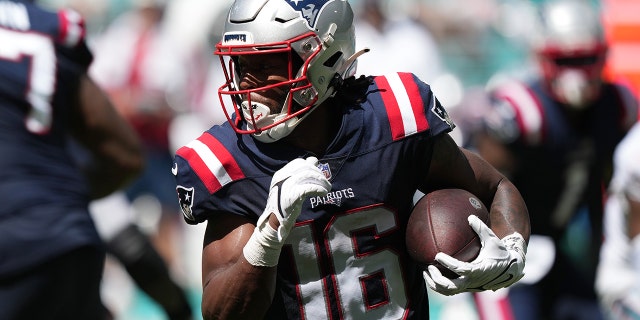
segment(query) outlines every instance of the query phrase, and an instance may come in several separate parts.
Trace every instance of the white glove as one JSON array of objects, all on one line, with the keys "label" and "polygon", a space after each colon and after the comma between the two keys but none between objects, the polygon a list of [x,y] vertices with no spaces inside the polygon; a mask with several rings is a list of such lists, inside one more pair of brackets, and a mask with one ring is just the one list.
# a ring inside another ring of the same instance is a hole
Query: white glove
[{"label": "white glove", "polygon": [[438,253],[435,258],[437,262],[461,276],[452,280],[444,276],[437,267],[431,265],[423,273],[424,280],[431,289],[445,295],[451,295],[467,291],[475,292],[487,290],[495,290],[512,285],[524,276],[523,270],[525,265],[526,246],[524,238],[516,232],[500,240],[491,229],[475,215],[471,215],[468,219],[470,225],[479,236],[482,246],[478,256],[471,262],[460,261],[442,252]]},{"label": "white glove", "polygon": [[[248,262],[256,266],[275,266],[278,262],[280,251],[285,240],[294,225],[296,220],[300,214],[303,202],[308,198],[314,196],[325,196],[331,189],[331,184],[317,166],[318,160],[314,156],[306,159],[299,158],[290,162],[275,173],[271,181],[269,194],[265,210],[258,220],[255,230],[251,237],[243,249],[243,253]],[[275,214],[280,224],[276,231],[268,223],[268,219],[271,213]]]}]

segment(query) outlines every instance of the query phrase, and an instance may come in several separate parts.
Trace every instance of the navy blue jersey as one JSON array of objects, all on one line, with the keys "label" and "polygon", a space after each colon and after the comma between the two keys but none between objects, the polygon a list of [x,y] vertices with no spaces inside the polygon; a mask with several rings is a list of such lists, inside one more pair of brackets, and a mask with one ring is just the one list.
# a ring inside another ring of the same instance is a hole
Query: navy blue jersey
[{"label": "navy blue jersey", "polygon": [[[424,319],[428,318],[427,294],[421,271],[408,257],[405,247],[405,231],[414,193],[427,172],[432,152],[432,137],[449,132],[454,127],[448,116],[427,85],[408,72],[374,78],[365,102],[334,110],[345,114],[338,134],[325,155],[319,159],[319,166],[332,184],[332,190],[326,196],[311,197],[303,205],[302,211],[282,251],[278,266],[277,294],[266,318],[273,319]],[[228,124],[212,128],[176,152],[174,165],[179,199],[186,221],[191,224],[207,221],[215,224],[220,212],[230,212],[256,221],[265,208],[271,179],[274,173],[292,159],[310,156],[307,152],[288,145],[259,143],[249,135],[237,135]]]},{"label": "navy blue jersey", "polygon": [[577,212],[589,212],[596,243],[600,241],[599,233],[601,226],[603,192],[611,177],[613,152],[615,147],[638,118],[638,104],[628,88],[614,83],[604,83],[600,97],[593,104],[578,112],[572,112],[570,107],[560,105],[554,101],[539,79],[533,79],[528,82],[512,82],[492,91],[493,111],[487,118],[487,127],[492,135],[499,138],[513,152],[518,167],[510,178],[518,188],[526,202],[530,213],[533,233],[548,235],[558,238]]},{"label": "navy blue jersey", "polygon": [[90,243],[98,243],[99,239],[87,212],[88,192],[87,184],[67,152],[68,120],[80,75],[86,71],[93,58],[84,41],[85,30],[82,18],[75,12],[68,10],[56,12],[45,11],[28,1],[0,1],[0,204],[0,276],[25,268],[66,250]]}]

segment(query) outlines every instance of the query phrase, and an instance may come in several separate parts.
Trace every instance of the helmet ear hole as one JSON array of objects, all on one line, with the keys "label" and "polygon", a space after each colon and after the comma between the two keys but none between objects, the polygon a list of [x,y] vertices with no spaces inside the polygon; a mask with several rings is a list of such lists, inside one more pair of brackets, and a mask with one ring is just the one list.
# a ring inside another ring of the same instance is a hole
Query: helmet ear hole
[{"label": "helmet ear hole", "polygon": [[302,67],[304,63],[303,59],[300,56],[294,52],[292,54],[292,67],[294,71],[296,70],[300,70]]},{"label": "helmet ear hole", "polygon": [[326,67],[331,68],[333,68],[342,56],[344,54],[341,52],[337,52],[330,57],[330,58],[325,61],[323,65]]}]

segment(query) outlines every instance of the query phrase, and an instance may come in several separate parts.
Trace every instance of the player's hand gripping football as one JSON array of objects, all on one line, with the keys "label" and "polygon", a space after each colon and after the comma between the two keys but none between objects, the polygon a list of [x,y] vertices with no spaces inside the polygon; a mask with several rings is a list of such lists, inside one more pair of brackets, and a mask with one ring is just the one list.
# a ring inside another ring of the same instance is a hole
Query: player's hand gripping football
[{"label": "player's hand gripping football", "polygon": [[512,285],[524,276],[523,270],[525,265],[526,245],[524,238],[516,232],[500,240],[485,223],[473,214],[469,218],[469,224],[479,236],[482,246],[478,256],[471,262],[460,261],[444,253],[438,253],[435,258],[437,262],[461,276],[452,280],[444,276],[437,267],[430,265],[423,275],[426,283],[433,290],[445,295],[451,295],[467,291],[474,292],[488,290],[495,290]]},{"label": "player's hand gripping football", "polygon": [[[275,266],[278,261],[280,251],[284,242],[301,212],[303,202],[308,198],[314,196],[325,196],[331,189],[331,184],[317,166],[318,160],[314,156],[306,159],[299,158],[290,162],[275,173],[271,181],[269,193],[265,210],[258,220],[255,230],[249,241],[245,246],[243,252],[245,257],[252,265],[261,266]],[[275,215],[280,224],[276,231],[268,223],[268,219],[271,214]]]}]

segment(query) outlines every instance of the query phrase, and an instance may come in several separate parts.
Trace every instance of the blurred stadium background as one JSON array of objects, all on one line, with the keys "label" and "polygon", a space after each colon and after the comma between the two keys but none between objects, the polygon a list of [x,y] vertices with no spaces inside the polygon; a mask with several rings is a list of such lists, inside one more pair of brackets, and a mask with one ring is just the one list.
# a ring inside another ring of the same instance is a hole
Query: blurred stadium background
[{"label": "blurred stadium background", "polygon": [[[534,31],[536,8],[542,0],[352,0],[359,24],[366,23],[360,13],[377,1],[390,26],[388,36],[365,34],[366,27],[356,28],[356,47],[369,46],[372,50],[371,59],[384,59],[383,67],[399,71],[412,71],[422,76],[431,85],[445,107],[454,109],[464,105],[463,100],[467,93],[482,88],[503,75],[535,72],[527,45]],[[193,138],[212,124],[224,120],[217,105],[216,89],[219,82],[218,65],[212,54],[230,0],[39,0],[42,4],[52,7],[71,7],[83,14],[87,22],[89,44],[96,43],[110,26],[119,23],[121,15],[146,6],[163,6],[164,14],[161,24],[163,35],[176,50],[175,61],[164,61],[178,66],[190,64],[183,71],[197,70],[196,81],[188,76],[176,77],[184,83],[171,83],[165,97],[175,113],[169,131],[170,148],[175,149]],[[594,1],[584,0],[601,9],[608,38],[611,44],[607,76],[613,78],[624,78],[631,83],[636,94],[640,95],[640,22],[640,2],[636,0],[612,0]],[[177,279],[188,289],[196,315],[199,311],[200,295],[200,257],[202,226],[189,226],[182,222],[179,212],[175,212],[176,235],[169,244],[158,241]],[[107,261],[103,290],[106,303],[120,320],[165,319],[161,309],[133,285],[126,273],[113,261]],[[433,320],[463,319],[472,320],[477,319],[472,298],[465,294],[447,298],[434,294],[431,299]],[[160,239],[158,202],[153,199],[144,198],[134,202],[138,224],[156,240]],[[358,73],[372,74],[379,72],[363,59]],[[108,50],[93,50],[97,59],[125,48],[112,48]],[[409,25],[417,32],[393,32],[392,26],[399,28]],[[411,42],[434,44],[413,49]],[[172,78],[173,74],[162,73],[156,76]],[[193,56],[200,57],[194,62]]]}]

